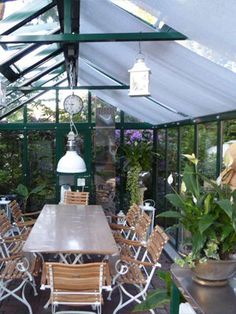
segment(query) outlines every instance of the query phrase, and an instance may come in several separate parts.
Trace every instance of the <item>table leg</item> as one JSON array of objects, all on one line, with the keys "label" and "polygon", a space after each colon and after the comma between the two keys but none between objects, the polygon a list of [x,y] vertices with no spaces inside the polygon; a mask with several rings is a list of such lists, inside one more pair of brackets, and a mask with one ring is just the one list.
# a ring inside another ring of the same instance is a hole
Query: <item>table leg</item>
[{"label": "table leg", "polygon": [[180,295],[180,293],[178,289],[174,283],[172,283],[171,292],[171,297],[170,310],[170,314],[179,314]]}]

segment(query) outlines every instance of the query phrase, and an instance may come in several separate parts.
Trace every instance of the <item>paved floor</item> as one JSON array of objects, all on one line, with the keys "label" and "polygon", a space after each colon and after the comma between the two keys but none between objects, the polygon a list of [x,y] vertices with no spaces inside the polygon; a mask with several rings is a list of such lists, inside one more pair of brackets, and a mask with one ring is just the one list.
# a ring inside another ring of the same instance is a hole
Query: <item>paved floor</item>
[{"label": "paved floor", "polygon": [[[26,293],[27,299],[30,303],[32,307],[33,314],[51,314],[51,308],[46,309],[42,308],[47,301],[49,297],[49,291],[45,290],[45,291],[38,289],[38,296],[34,296],[31,288],[29,286]],[[0,304],[0,314],[28,314],[27,308],[21,303],[14,298],[9,297]],[[112,314],[118,302],[118,294],[114,292],[111,302],[106,300],[106,295],[104,295],[104,303],[102,313],[105,314]],[[163,254],[160,261],[162,265],[162,269],[168,270],[171,263],[169,259]],[[133,307],[132,305],[122,310],[117,314],[131,314]],[[156,310],[156,313],[161,314],[168,314],[169,312],[168,305],[167,307]],[[159,287],[163,284],[155,277],[152,283],[154,287]],[[91,308],[84,308],[83,306],[83,310],[91,310]],[[144,313],[151,313],[149,312],[137,312],[141,314]],[[67,307],[66,310],[73,310]],[[40,282],[39,278],[37,282]]]}]

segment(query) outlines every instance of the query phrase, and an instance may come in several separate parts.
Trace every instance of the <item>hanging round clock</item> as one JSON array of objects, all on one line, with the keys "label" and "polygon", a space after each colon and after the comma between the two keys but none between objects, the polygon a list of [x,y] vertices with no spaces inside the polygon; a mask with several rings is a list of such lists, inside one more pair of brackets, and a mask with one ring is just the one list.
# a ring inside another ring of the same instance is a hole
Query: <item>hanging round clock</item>
[{"label": "hanging round clock", "polygon": [[81,112],[83,108],[83,102],[81,98],[78,96],[73,94],[68,96],[67,96],[64,100],[63,106],[64,104],[64,110],[70,114],[71,115],[73,115]]}]

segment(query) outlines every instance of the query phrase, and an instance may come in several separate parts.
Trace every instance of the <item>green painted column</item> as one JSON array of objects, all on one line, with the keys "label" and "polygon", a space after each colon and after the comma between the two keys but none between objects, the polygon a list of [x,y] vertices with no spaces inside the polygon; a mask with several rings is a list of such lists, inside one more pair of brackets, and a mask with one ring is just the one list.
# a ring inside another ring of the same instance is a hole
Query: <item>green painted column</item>
[{"label": "green painted column", "polygon": [[170,314],[179,314],[180,295],[180,293],[178,289],[174,283],[172,283],[171,292],[171,297],[170,310]]}]

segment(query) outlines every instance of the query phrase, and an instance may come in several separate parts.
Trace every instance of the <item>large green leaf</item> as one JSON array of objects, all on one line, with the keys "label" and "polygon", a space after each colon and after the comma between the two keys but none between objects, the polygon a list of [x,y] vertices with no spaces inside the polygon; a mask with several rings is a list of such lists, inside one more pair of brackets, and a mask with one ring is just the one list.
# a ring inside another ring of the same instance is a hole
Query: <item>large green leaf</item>
[{"label": "large green leaf", "polygon": [[222,199],[224,200],[221,200],[217,202],[219,205],[224,211],[228,216],[231,220],[232,218],[233,210],[233,206],[231,205],[230,200],[226,199]]},{"label": "large green leaf", "polygon": [[170,296],[168,295],[166,290],[162,289],[158,289],[158,290],[148,294],[146,300],[144,301],[140,304],[136,305],[133,311],[134,312],[140,312],[145,311],[150,309],[154,309],[170,302]]},{"label": "large green leaf", "polygon": [[224,226],[222,232],[221,237],[221,241],[223,241],[229,236],[232,231],[234,231],[233,227],[231,226]]},{"label": "large green leaf", "polygon": [[157,215],[157,217],[173,218],[177,218],[178,219],[182,218],[182,217],[181,213],[180,213],[176,211],[167,211],[163,212]]},{"label": "large green leaf", "polygon": [[24,198],[28,197],[29,193],[29,192],[26,186],[22,184],[19,184],[16,189],[15,192],[19,195],[24,197]]},{"label": "large green leaf", "polygon": [[30,191],[30,194],[37,194],[41,192],[43,190],[44,190],[46,186],[43,184],[44,185],[40,185],[36,187]]},{"label": "large green leaf", "polygon": [[198,198],[200,194],[199,189],[198,178],[194,170],[194,166],[192,165],[186,165],[184,171],[183,177],[183,181],[184,181],[188,192],[189,190],[194,196]]},{"label": "large green leaf", "polygon": [[206,239],[204,235],[199,232],[196,232],[196,233],[192,235],[192,246],[193,256],[197,256],[200,251],[204,246]]},{"label": "large green leaf", "polygon": [[211,215],[205,215],[201,217],[201,220],[200,218],[198,223],[199,227],[199,230],[201,234],[209,228],[213,223],[215,219],[215,217]]},{"label": "large green leaf", "polygon": [[177,194],[171,193],[173,194],[167,194],[166,197],[170,203],[176,207],[176,208],[185,209],[185,203],[181,196]]}]

